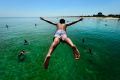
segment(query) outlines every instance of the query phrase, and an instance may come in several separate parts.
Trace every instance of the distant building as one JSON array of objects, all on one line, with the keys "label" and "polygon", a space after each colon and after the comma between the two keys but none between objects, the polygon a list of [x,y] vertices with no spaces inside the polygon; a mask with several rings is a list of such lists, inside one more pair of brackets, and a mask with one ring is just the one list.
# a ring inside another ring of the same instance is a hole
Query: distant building
[{"label": "distant building", "polygon": [[102,12],[100,12],[96,15],[100,16],[103,16]]},{"label": "distant building", "polygon": [[95,17],[104,17],[105,15],[104,16],[102,12],[98,12],[98,14],[96,15],[92,15]]}]

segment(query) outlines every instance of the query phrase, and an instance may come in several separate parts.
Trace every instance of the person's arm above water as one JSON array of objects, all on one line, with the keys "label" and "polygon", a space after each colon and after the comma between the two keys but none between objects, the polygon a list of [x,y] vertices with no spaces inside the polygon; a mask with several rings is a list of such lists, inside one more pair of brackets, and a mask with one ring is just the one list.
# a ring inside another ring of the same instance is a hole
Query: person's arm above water
[{"label": "person's arm above water", "polygon": [[66,26],[70,26],[78,22],[83,20],[83,18],[80,18],[79,20],[66,24]]},{"label": "person's arm above water", "polygon": [[57,24],[45,19],[41,17],[40,18],[40,19],[49,23],[54,25],[58,25]]}]

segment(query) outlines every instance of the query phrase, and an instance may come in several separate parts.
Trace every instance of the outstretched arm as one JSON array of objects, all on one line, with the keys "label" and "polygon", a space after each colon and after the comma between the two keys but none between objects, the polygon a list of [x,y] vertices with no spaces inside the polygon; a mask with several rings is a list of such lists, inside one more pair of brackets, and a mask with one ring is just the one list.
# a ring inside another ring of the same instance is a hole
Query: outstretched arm
[{"label": "outstretched arm", "polygon": [[78,22],[83,20],[83,18],[80,18],[79,20],[66,24],[66,26],[70,26]]},{"label": "outstretched arm", "polygon": [[40,18],[40,19],[49,23],[54,25],[58,25],[54,23],[45,19],[41,17]]}]

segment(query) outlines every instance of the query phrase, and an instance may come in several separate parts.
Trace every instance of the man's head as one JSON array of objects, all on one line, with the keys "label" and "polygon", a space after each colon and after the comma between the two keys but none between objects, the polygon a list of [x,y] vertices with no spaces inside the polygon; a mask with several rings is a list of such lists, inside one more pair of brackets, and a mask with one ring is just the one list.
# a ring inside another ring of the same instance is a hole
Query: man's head
[{"label": "man's head", "polygon": [[64,19],[60,19],[59,23],[60,22],[62,24],[66,23],[65,22],[65,20]]}]

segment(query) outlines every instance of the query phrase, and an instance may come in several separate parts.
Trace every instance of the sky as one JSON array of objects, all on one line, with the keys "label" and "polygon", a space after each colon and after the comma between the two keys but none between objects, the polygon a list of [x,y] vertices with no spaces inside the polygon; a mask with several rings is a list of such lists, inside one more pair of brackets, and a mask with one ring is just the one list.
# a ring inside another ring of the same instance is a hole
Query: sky
[{"label": "sky", "polygon": [[49,17],[54,16],[76,16],[85,15],[89,15],[98,14],[96,13],[101,12],[106,15],[109,14],[120,14],[120,0],[0,0],[0,17],[36,17],[45,16]]}]

